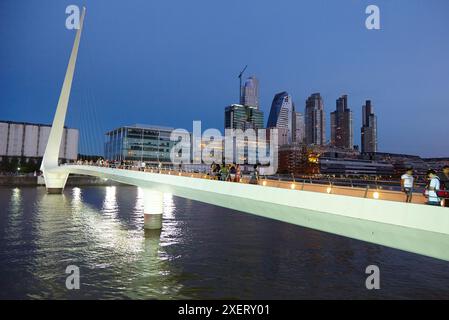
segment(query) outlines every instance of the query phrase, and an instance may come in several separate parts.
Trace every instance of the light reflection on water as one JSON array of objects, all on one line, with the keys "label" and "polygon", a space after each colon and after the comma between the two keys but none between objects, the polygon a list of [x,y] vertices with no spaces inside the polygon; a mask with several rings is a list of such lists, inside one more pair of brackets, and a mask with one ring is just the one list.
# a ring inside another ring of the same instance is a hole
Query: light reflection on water
[{"label": "light reflection on water", "polygon": [[[130,229],[117,217],[119,208],[116,196],[117,188],[112,186],[94,191],[104,191],[104,200],[100,209],[84,201],[83,195],[93,189],[69,188],[64,195],[58,196],[41,193],[35,203],[36,214],[34,248],[35,256],[30,267],[36,281],[30,291],[41,287],[41,291],[26,295],[31,298],[97,297],[168,298],[176,296],[180,286],[170,280],[171,271],[166,261],[171,260],[160,248],[160,238],[166,239],[175,244],[177,231],[173,213],[174,206],[171,195],[164,195],[164,208],[166,208],[167,222],[163,232],[143,232],[143,207],[137,203],[142,200],[137,195],[135,209],[132,215],[137,227]],[[81,268],[81,286],[90,290],[69,291],[64,288],[64,275],[65,267],[72,264]],[[10,225],[20,225],[26,222],[16,217],[22,213],[21,189],[14,189],[10,200]],[[11,241],[19,235],[14,228],[5,231],[12,236]],[[111,290],[104,296],[102,292]]]},{"label": "light reflection on water", "polygon": [[[164,193],[164,218],[162,231],[143,231],[143,192],[137,187],[108,187],[66,188],[64,195],[47,195],[44,188],[0,188],[0,201],[2,205],[0,222],[0,298],[31,298],[35,299],[54,298],[127,298],[150,299],[206,298],[358,298],[449,297],[449,263],[311,230],[175,197]],[[364,289],[365,267],[370,264],[378,264],[382,273],[382,288],[378,293]],[[81,289],[69,291],[65,287],[65,268],[69,265],[79,265],[81,274]]]}]

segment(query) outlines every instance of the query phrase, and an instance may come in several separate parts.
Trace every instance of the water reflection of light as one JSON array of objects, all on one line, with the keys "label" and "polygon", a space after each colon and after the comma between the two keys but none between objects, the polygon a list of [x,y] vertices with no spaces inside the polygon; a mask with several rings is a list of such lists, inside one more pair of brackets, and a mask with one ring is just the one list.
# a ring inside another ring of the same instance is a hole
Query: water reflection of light
[{"label": "water reflection of light", "polygon": [[144,192],[142,188],[138,187],[137,186],[136,202],[133,210],[131,215],[133,223],[137,226],[143,226],[144,222],[144,213],[143,215],[144,207]]},{"label": "water reflection of light", "polygon": [[134,213],[141,213],[141,210],[143,213],[144,199],[144,192],[142,188],[138,187],[137,190],[136,202],[135,209]]},{"label": "water reflection of light", "polygon": [[174,219],[174,214],[173,216],[174,211],[174,207],[173,196],[171,193],[164,193],[163,198],[163,210],[164,218],[173,219]]},{"label": "water reflection of light", "polygon": [[19,205],[21,202],[21,190],[18,188],[14,188],[13,191],[11,201],[13,206]]},{"label": "water reflection of light", "polygon": [[81,202],[81,189],[77,187],[74,187],[72,190],[72,203],[76,205],[79,205]]},{"label": "water reflection of light", "polygon": [[18,237],[20,237],[20,233],[18,229],[17,229],[20,225],[22,221],[23,217],[22,192],[20,188],[14,188],[12,191],[10,204],[9,211],[10,212],[8,220],[9,224],[7,228],[8,232],[7,233],[13,234]]},{"label": "water reflection of light", "polygon": [[[164,198],[163,207],[163,225],[161,237],[161,241],[160,246],[163,247],[172,245],[178,243],[180,240],[182,235],[181,229],[179,225],[179,221],[176,219],[175,214],[176,208],[174,202],[172,193],[164,193],[163,200]],[[160,258],[164,259],[163,253]]]},{"label": "water reflection of light", "polygon": [[[126,196],[135,191],[129,187],[105,188],[73,188],[66,199],[60,195],[48,195],[40,192],[35,205],[36,215],[34,221],[20,220],[20,226],[28,226],[32,223],[36,238],[34,244],[37,253],[32,268],[33,274],[39,279],[54,279],[68,264],[75,264],[84,267],[90,280],[101,279],[102,283],[126,296],[143,299],[154,298],[159,299],[178,296],[182,288],[170,261],[174,258],[159,245],[161,231],[144,232],[143,228],[128,227],[126,211],[111,220],[98,205],[109,208],[116,207],[118,212],[121,207],[127,208],[120,201],[127,201]],[[20,203],[18,212],[23,213],[23,205],[28,196],[27,189],[11,191],[10,199],[16,199]],[[22,231],[10,222],[8,233],[13,234],[11,238],[21,242]],[[164,198],[164,207],[173,217],[173,198],[167,194]],[[59,298],[68,297],[63,285],[60,290],[52,291],[52,297]],[[111,273],[120,274],[120,277],[107,278]],[[106,199],[96,197],[101,194],[105,195]],[[139,213],[143,220],[143,210]],[[170,219],[169,224],[174,223],[174,219]],[[48,297],[42,292],[42,298]],[[174,236],[170,236],[169,240],[173,240]]]},{"label": "water reflection of light", "polygon": [[117,212],[118,207],[117,209],[116,191],[116,187],[114,186],[110,186],[106,187],[106,193],[105,198],[103,204],[103,211],[106,215],[115,216]]}]

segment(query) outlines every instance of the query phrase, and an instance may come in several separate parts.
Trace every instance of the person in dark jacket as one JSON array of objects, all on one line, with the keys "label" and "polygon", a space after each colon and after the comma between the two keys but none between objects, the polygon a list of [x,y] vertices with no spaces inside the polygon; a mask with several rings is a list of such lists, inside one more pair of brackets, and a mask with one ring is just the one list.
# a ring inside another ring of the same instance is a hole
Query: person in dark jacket
[{"label": "person in dark jacket", "polygon": [[439,176],[440,182],[440,187],[442,196],[440,197],[444,200],[443,202],[443,206],[445,207],[449,207],[449,166],[445,165],[443,168],[442,172]]},{"label": "person in dark jacket", "polygon": [[214,180],[220,180],[220,169],[221,171],[220,163],[219,165],[218,163],[214,165],[212,169],[212,175]]},{"label": "person in dark jacket", "polygon": [[447,165],[446,164],[443,168],[442,172],[439,176],[441,185],[441,189],[448,190],[449,190],[449,166]]},{"label": "person in dark jacket", "polygon": [[236,167],[235,164],[231,164],[233,165],[230,165],[229,172],[229,177],[230,181],[235,182],[236,171]]}]

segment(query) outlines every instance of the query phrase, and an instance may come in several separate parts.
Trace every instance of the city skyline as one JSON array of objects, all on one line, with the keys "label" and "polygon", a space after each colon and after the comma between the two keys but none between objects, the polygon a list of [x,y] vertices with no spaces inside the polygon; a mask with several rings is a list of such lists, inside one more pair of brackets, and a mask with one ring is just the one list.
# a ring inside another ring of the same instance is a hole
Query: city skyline
[{"label": "city skyline", "polygon": [[[378,31],[369,31],[364,27],[366,2],[337,4],[320,1],[287,2],[274,9],[288,16],[277,24],[266,20],[273,8],[263,5],[232,3],[223,8],[218,4],[180,4],[161,20],[161,15],[152,15],[152,11],[161,12],[165,10],[165,4],[147,4],[142,1],[139,11],[120,1],[110,1],[107,11],[102,4],[86,1],[89,12],[80,57],[69,109],[67,124],[84,132],[91,131],[77,115],[95,104],[104,121],[98,129],[101,136],[108,130],[128,123],[145,122],[189,129],[193,120],[202,120],[206,127],[223,128],[223,106],[238,102],[235,97],[238,71],[247,63],[247,75],[255,74],[260,81],[260,110],[267,114],[274,94],[285,90],[291,94],[299,111],[310,92],[320,92],[324,102],[326,123],[330,123],[331,102],[344,93],[351,97],[351,106],[354,111],[354,144],[361,145],[358,126],[361,122],[361,107],[368,98],[374,101],[379,124],[379,151],[446,157],[449,143],[440,138],[430,142],[422,131],[440,137],[445,134],[444,117],[449,100],[447,92],[449,65],[446,58],[449,52],[449,45],[443,40],[449,23],[442,13],[449,4],[439,0],[428,6],[401,1],[394,2],[378,1],[382,16],[382,28]],[[4,91],[0,99],[0,118],[7,120],[50,123],[49,115],[57,100],[60,78],[67,62],[64,56],[74,33],[64,28],[66,2],[51,5],[47,1],[39,4],[4,2],[0,6],[5,15],[0,24],[5,45],[2,51],[0,83]],[[253,9],[254,28],[245,29],[245,25],[235,26],[228,21],[240,21],[247,5]],[[326,17],[326,23],[311,28],[309,12],[315,10]],[[282,50],[268,44],[289,39],[290,50]],[[114,42],[110,30],[116,23],[119,27]],[[338,44],[356,55],[333,50]],[[304,50],[311,42],[317,50],[311,53]],[[231,52],[225,49],[240,46],[245,50]],[[202,16],[196,16],[195,9],[203,5]],[[198,19],[186,19],[184,12],[195,15]],[[218,18],[214,13],[217,9],[225,11]],[[330,140],[330,131],[327,127],[326,140]],[[123,20],[114,19],[119,12]],[[425,122],[426,117],[432,117],[432,121]]]}]

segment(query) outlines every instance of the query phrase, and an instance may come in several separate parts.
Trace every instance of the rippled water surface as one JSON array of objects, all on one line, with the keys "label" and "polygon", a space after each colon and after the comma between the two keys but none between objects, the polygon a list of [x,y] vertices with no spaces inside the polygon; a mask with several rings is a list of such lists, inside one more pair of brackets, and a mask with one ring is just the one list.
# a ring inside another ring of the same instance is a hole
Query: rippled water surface
[{"label": "rippled water surface", "polygon": [[[142,191],[133,187],[106,187],[67,188],[63,195],[47,195],[44,188],[0,188],[0,298],[39,299],[53,298],[60,299],[72,298],[95,299],[128,298],[147,299],[215,299],[219,298],[260,299],[341,298],[345,299],[378,298],[449,298],[449,263],[438,260],[341,237],[172,196],[166,193],[164,197],[164,219],[162,232],[145,232],[143,228],[143,210]],[[373,264],[379,266],[381,273],[381,290],[367,290],[365,286],[365,267]],[[65,284],[67,275],[65,271],[70,264],[80,267],[81,285],[80,290],[67,290]]]}]

